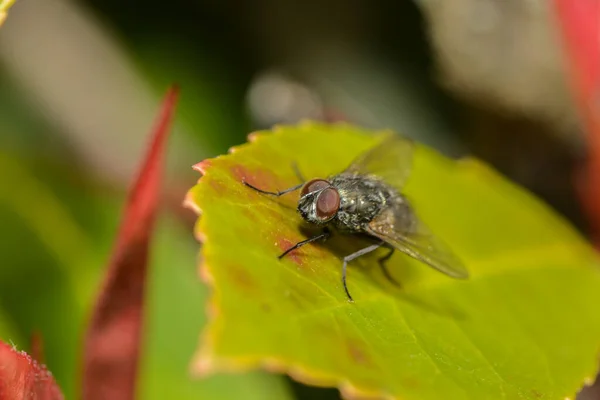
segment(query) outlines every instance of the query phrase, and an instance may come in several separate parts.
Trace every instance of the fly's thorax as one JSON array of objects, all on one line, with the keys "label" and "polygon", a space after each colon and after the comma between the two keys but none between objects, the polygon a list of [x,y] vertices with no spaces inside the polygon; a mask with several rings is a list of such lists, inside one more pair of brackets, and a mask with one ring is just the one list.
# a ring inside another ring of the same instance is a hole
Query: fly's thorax
[{"label": "fly's thorax", "polygon": [[361,176],[352,176],[338,175],[332,179],[332,183],[337,189],[340,195],[340,207],[338,212],[334,221],[339,229],[343,230],[358,231],[363,231],[366,226],[373,218],[379,214],[389,200],[395,195],[393,189],[378,179]]}]

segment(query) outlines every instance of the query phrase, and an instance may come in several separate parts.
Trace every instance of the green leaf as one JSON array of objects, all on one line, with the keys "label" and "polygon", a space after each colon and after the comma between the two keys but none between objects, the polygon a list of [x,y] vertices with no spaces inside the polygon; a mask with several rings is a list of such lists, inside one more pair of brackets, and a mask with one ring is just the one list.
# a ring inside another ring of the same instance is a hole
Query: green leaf
[{"label": "green leaf", "polygon": [[17,331],[14,324],[4,310],[0,307],[0,340],[11,343],[19,339],[17,335]]},{"label": "green leaf", "polygon": [[195,233],[203,241],[201,275],[213,285],[211,319],[193,364],[197,373],[264,366],[312,384],[339,386],[348,397],[359,395],[408,399],[565,399],[595,377],[600,339],[600,276],[595,253],[574,229],[538,200],[476,160],[452,161],[425,147],[418,146],[406,193],[422,220],[457,253],[472,274],[467,281],[454,280],[402,254],[395,254],[387,266],[403,288],[388,283],[377,266],[376,254],[362,257],[350,264],[347,281],[356,303],[348,303],[341,284],[341,257],[358,249],[352,238],[337,237],[337,245],[308,245],[280,261],[276,257],[290,245],[308,237],[300,229],[301,220],[295,210],[298,193],[274,198],[254,192],[241,183],[242,179],[267,190],[283,189],[298,183],[290,163],[295,161],[307,179],[326,176],[342,171],[352,159],[375,144],[378,138],[350,125],[304,124],[251,135],[251,143],[235,148],[231,154],[202,162],[196,167],[205,174],[188,194],[186,204],[202,214]]},{"label": "green leaf", "polygon": [[10,319],[10,329],[7,336],[1,336],[7,343],[14,343],[20,348],[30,348],[30,337],[33,332],[39,332],[42,336],[46,362],[67,398],[73,398],[76,384],[74,378],[79,367],[77,361],[78,352],[77,345],[85,309],[93,287],[90,281],[101,256],[94,251],[97,241],[92,241],[87,232],[80,224],[81,220],[74,215],[72,205],[76,203],[85,204],[87,214],[97,216],[95,210],[90,203],[90,197],[73,191],[73,183],[57,170],[48,164],[29,165],[28,160],[16,158],[12,154],[0,153],[0,179],[8,190],[0,191],[0,219],[4,229],[0,229],[0,252],[3,256],[3,261],[0,265],[0,302],[3,310]]}]

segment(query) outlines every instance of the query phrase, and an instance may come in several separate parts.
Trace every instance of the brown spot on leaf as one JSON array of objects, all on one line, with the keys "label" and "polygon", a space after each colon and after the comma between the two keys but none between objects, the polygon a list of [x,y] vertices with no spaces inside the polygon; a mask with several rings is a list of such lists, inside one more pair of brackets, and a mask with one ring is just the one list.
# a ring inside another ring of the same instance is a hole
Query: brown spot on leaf
[{"label": "brown spot on leaf", "polygon": [[213,190],[219,195],[221,195],[227,192],[227,188],[218,180],[214,179],[210,179],[209,182],[210,185]]},{"label": "brown spot on leaf", "polygon": [[281,185],[277,178],[269,171],[258,169],[254,170],[250,170],[241,165],[236,165],[231,167],[231,171],[236,180],[240,182],[245,181],[257,187],[267,191],[277,191],[283,188],[286,185]]},{"label": "brown spot on leaf", "polygon": [[272,310],[271,306],[269,304],[265,303],[261,303],[261,309],[266,313],[270,313]]},{"label": "brown spot on leaf", "polygon": [[301,223],[300,219],[295,212],[295,208],[291,209],[289,208],[296,205],[285,201],[277,199],[278,203],[278,207],[269,208],[265,208],[260,216],[262,218],[273,221],[277,223],[279,227],[284,228],[282,227],[294,229],[298,227]]},{"label": "brown spot on leaf", "polygon": [[236,179],[240,181],[245,180],[249,181],[251,174],[251,172],[241,165],[234,165],[231,169],[231,171],[233,175]]},{"label": "brown spot on leaf", "polygon": [[372,363],[371,359],[365,351],[364,347],[362,342],[355,340],[351,340],[347,342],[347,347],[349,354],[354,361],[358,364],[365,365],[371,365]]},{"label": "brown spot on leaf", "polygon": [[531,395],[535,398],[541,398],[543,397],[542,393],[541,393],[535,389],[531,389],[530,391]]},{"label": "brown spot on leaf", "polygon": [[420,386],[420,382],[417,378],[413,377],[408,377],[410,378],[403,379],[403,385],[408,388],[414,390],[419,388]]},{"label": "brown spot on leaf", "polygon": [[[302,248],[296,249],[287,254],[284,258],[292,260],[296,264],[300,266],[304,265],[303,264],[302,259],[300,252],[302,252]],[[277,245],[282,252],[285,251],[296,244],[296,242],[293,242],[285,238],[281,237],[276,239]]]},{"label": "brown spot on leaf", "polygon": [[247,272],[244,268],[238,265],[233,265],[229,267],[229,274],[232,281],[237,287],[247,293],[256,293],[257,286],[251,274]]}]

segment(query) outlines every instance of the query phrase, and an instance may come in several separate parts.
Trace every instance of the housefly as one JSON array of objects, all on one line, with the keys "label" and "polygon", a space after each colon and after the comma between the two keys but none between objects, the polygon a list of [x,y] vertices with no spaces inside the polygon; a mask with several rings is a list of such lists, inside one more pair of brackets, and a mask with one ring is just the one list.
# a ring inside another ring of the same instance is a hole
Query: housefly
[{"label": "housefly", "polygon": [[[401,192],[411,170],[414,145],[412,140],[389,133],[380,143],[356,158],[343,172],[326,178],[313,179],[282,191],[270,192],[254,186],[244,180],[243,184],[258,192],[276,197],[301,189],[297,210],[305,222],[324,228],[319,234],[297,243],[279,255],[279,260],[292,251],[312,242],[329,239],[333,233],[365,235],[375,240],[374,244],[359,250],[343,258],[342,273],[342,284],[349,300],[353,301],[346,283],[346,271],[348,262],[382,247],[388,248],[387,254],[379,259],[379,265],[387,278],[396,283],[387,270],[385,263],[396,250],[416,259],[453,278],[464,279],[468,278],[468,272],[462,263],[442,241],[435,237],[419,219],[405,196]],[[305,181],[298,172],[301,181]]]}]

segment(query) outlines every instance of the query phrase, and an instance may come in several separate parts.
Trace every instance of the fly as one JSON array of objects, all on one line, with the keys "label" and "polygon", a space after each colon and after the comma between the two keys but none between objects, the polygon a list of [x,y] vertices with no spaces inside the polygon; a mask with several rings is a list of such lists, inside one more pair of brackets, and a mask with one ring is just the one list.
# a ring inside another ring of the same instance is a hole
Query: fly
[{"label": "fly", "polygon": [[[279,260],[292,251],[312,242],[330,239],[333,230],[345,234],[367,235],[377,242],[343,258],[342,273],[342,283],[349,301],[353,300],[346,283],[346,273],[348,262],[382,247],[389,249],[387,254],[379,259],[379,264],[385,276],[394,283],[398,284],[390,275],[385,264],[397,250],[408,255],[453,278],[462,279],[468,278],[468,272],[462,263],[442,241],[435,237],[419,219],[405,196],[401,193],[411,170],[414,147],[414,141],[389,134],[380,143],[358,157],[342,172],[324,179],[313,179],[279,192],[271,192],[255,187],[244,180],[243,184],[261,193],[278,197],[291,192],[301,189],[297,209],[302,218],[308,223],[324,228],[319,234],[295,244],[278,256]],[[304,181],[297,170],[300,181]]]}]

